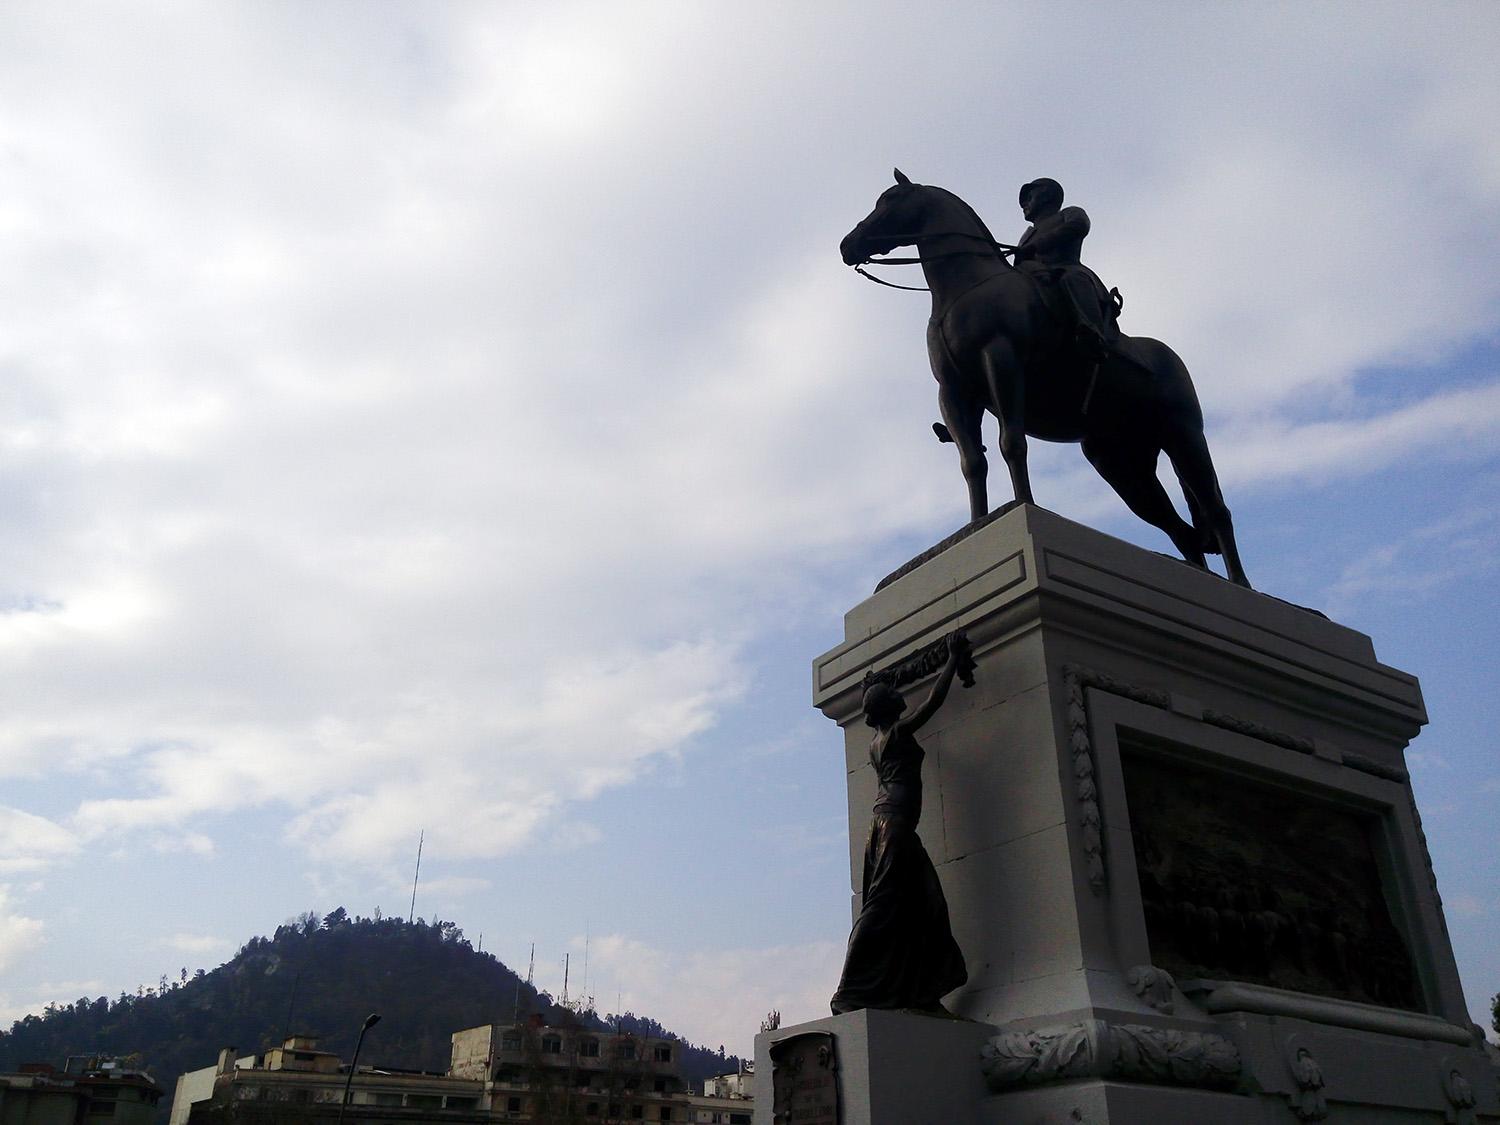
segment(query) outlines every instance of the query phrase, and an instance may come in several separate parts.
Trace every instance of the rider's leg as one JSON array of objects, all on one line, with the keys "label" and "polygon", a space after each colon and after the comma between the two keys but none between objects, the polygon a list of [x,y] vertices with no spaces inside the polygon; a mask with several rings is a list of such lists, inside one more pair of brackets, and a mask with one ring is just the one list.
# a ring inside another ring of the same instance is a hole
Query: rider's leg
[{"label": "rider's leg", "polygon": [[1080,343],[1092,357],[1099,358],[1108,353],[1107,334],[1103,311],[1100,307],[1092,277],[1081,270],[1073,270],[1064,273],[1061,279],[1061,286],[1068,299],[1074,317],[1075,331]]}]

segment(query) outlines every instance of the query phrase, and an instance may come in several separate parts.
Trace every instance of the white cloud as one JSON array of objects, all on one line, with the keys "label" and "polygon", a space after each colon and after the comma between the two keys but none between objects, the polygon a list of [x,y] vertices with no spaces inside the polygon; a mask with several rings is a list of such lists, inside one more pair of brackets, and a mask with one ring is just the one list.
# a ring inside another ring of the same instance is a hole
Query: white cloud
[{"label": "white cloud", "polygon": [[420,881],[418,902],[419,906],[424,898],[435,897],[447,899],[462,899],[491,890],[493,886],[493,880],[480,877],[449,875]]},{"label": "white cloud", "polygon": [[1340,476],[1352,476],[1387,467],[1424,454],[1436,454],[1460,463],[1488,461],[1500,445],[1500,386],[1499,382],[1431,394],[1416,402],[1369,416],[1289,423],[1283,419],[1259,418],[1227,429],[1215,447],[1215,461],[1223,478],[1248,483],[1261,483],[1296,477],[1318,481]]},{"label": "white cloud", "polygon": [[1490,913],[1493,908],[1493,903],[1472,894],[1461,894],[1449,897],[1445,902],[1446,907],[1461,917],[1469,919],[1482,917]]},{"label": "white cloud", "polygon": [[[929,68],[940,46],[897,10],[848,30],[834,11],[733,17],[716,35],[692,9],[643,15],[572,5],[537,13],[389,11],[339,26],[311,13],[103,17],[89,30],[44,19],[11,28],[30,59],[0,81],[28,110],[0,120],[9,144],[0,215],[15,241],[0,281],[18,299],[0,346],[11,389],[0,427],[4,474],[32,501],[10,524],[12,598],[50,608],[0,616],[0,650],[23,672],[6,685],[0,772],[33,773],[42,761],[111,772],[69,822],[79,836],[168,829],[203,853],[202,817],[248,807],[267,808],[316,856],[384,858],[430,824],[451,856],[496,856],[523,846],[566,810],[706,732],[747,674],[738,654],[768,608],[800,595],[808,565],[963,510],[950,455],[922,433],[935,408],[921,342],[922,301],[867,288],[838,266],[834,243],[879,190],[889,148],[931,158],[930,120],[883,91],[868,109],[889,127],[843,150],[852,121],[834,74],[898,41]],[[1493,441],[1500,409],[1494,386],[1443,393],[1373,418],[1311,419],[1290,431],[1255,420],[1292,392],[1334,393],[1363,364],[1473,332],[1497,296],[1489,269],[1437,270],[1439,251],[1488,243],[1489,181],[1468,184],[1420,161],[1429,134],[1411,126],[1484,79],[1435,70],[1420,98],[1367,125],[1341,96],[1299,129],[1224,130],[1238,91],[1303,109],[1326,82],[1320,60],[1295,52],[1271,91],[1253,58],[1290,49],[1250,19],[1167,30],[1190,60],[1222,55],[1227,27],[1251,60],[1215,74],[1215,97],[1183,105],[1149,84],[1119,81],[1121,105],[1082,114],[1068,151],[1039,136],[1036,149],[1096,212],[1099,264],[1134,295],[1130,313],[1192,353],[1207,400],[1234,420],[1214,438],[1226,478],[1243,483],[1366,470],[1464,433],[1476,449]],[[1077,152],[1106,144],[1119,116],[1169,124],[1172,183],[1126,173],[1111,193],[1090,183]],[[1408,208],[1437,176],[1451,195],[1423,236],[1437,247],[1370,287]],[[1283,252],[1267,239],[1316,159],[1329,207]],[[1018,177],[984,159],[961,160],[950,185],[1006,210]],[[1369,191],[1368,147],[1323,144],[1348,127],[1412,156]],[[1041,59],[985,78],[1026,99],[1060,94]],[[1374,73],[1397,50],[1377,21],[1343,46]],[[976,18],[959,53],[991,60],[998,29]],[[1125,77],[1114,54],[1085,46],[1078,65],[1105,81]],[[775,57],[776,94],[752,79]],[[985,143],[1016,150],[1011,130]]]},{"label": "white cloud", "polygon": [[668,951],[618,934],[590,939],[591,979],[599,984],[600,1009],[612,1008],[618,990],[621,1010],[649,1016],[691,1042],[713,1048],[723,1043],[729,1052],[746,1057],[753,1055],[753,1039],[763,1018],[772,1010],[780,1010],[785,1025],[825,1016],[844,956],[843,943],[817,942],[768,948],[709,951]]},{"label": "white cloud", "polygon": [[42,920],[30,917],[15,911],[10,904],[10,887],[0,883],[0,971],[7,969],[17,960],[41,943],[45,927]]},{"label": "white cloud", "polygon": [[1391,534],[1386,542],[1349,561],[1328,590],[1329,610],[1337,615],[1359,598],[1422,598],[1461,578],[1494,574],[1500,570],[1500,513],[1496,509],[1494,492],[1497,481],[1487,476],[1466,482],[1451,495],[1433,503],[1431,514],[1442,513],[1440,518],[1427,520],[1408,530]]},{"label": "white cloud", "polygon": [[[756,647],[889,537],[934,538],[965,515],[954,455],[925,432],[936,406],[922,338],[926,300],[864,285],[837,262],[836,243],[883,188],[890,164],[969,197],[1002,239],[1020,232],[1016,185],[1054,174],[1095,218],[1086,258],[1127,294],[1126,327],[1172,342],[1195,373],[1228,497],[1368,474],[1419,454],[1466,466],[1494,454],[1500,419],[1494,371],[1452,373],[1456,357],[1493,339],[1500,298],[1500,142],[1480,106],[1500,104],[1492,9],[1363,6],[1357,22],[1325,9],[1160,11],[1147,6],[1091,11],[1088,35],[1061,34],[1053,5],[933,13],[900,5],[435,7],[332,5],[284,7],[0,11],[0,552],[0,776],[49,785],[50,819],[0,812],[1,871],[41,868],[91,846],[217,862],[218,818],[249,810],[318,874],[407,855],[419,831],[453,861],[492,859],[537,843],[599,839],[585,802],[711,740],[757,678]],[[1042,501],[1084,518],[1112,504],[1075,451],[1051,460]],[[1414,581],[1415,539],[1344,574],[1345,592]],[[1486,566],[1494,527],[1476,524],[1448,566]],[[1371,371],[1399,364],[1412,373],[1410,394],[1373,396]],[[695,972],[751,979],[709,956]],[[869,63],[898,57],[906,82]]]},{"label": "white cloud", "polygon": [[236,944],[231,940],[216,936],[188,933],[176,933],[164,939],[162,944],[166,947],[180,953],[213,958],[226,956],[234,950]]},{"label": "white cloud", "polygon": [[0,806],[0,874],[39,870],[60,858],[76,854],[80,843],[72,832],[51,820],[17,809]]}]

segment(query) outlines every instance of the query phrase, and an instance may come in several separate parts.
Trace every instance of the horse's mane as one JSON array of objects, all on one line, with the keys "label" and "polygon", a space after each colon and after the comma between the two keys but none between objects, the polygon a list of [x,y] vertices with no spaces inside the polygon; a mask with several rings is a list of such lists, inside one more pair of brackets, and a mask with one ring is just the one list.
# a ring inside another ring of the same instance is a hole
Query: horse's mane
[{"label": "horse's mane", "polygon": [[[962,198],[947,189],[933,185],[924,185],[931,189],[941,193],[957,203],[972,220],[987,239],[992,243],[996,243],[996,241],[985,223],[974,208]],[[1004,261],[1004,255],[1000,256]]]}]

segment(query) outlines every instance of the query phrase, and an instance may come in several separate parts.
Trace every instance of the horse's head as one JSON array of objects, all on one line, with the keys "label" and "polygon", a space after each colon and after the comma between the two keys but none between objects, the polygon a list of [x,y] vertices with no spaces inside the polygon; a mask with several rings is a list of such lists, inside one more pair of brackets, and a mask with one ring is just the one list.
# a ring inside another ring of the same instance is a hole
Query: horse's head
[{"label": "horse's head", "polygon": [[843,239],[840,245],[842,259],[846,265],[856,265],[867,261],[875,255],[888,253],[897,247],[914,243],[925,226],[928,189],[912,182],[897,168],[894,172],[896,183],[881,194],[873,211]]}]

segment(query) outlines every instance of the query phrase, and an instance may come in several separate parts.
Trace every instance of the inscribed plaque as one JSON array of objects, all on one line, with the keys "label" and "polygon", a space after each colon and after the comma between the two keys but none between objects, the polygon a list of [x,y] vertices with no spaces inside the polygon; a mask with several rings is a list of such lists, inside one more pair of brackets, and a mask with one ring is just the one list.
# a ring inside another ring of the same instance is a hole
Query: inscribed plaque
[{"label": "inscribed plaque", "polygon": [[772,1063],[773,1125],[841,1125],[842,1120],[834,1036],[831,1032],[813,1031],[789,1036],[772,1044],[769,1051]]}]

